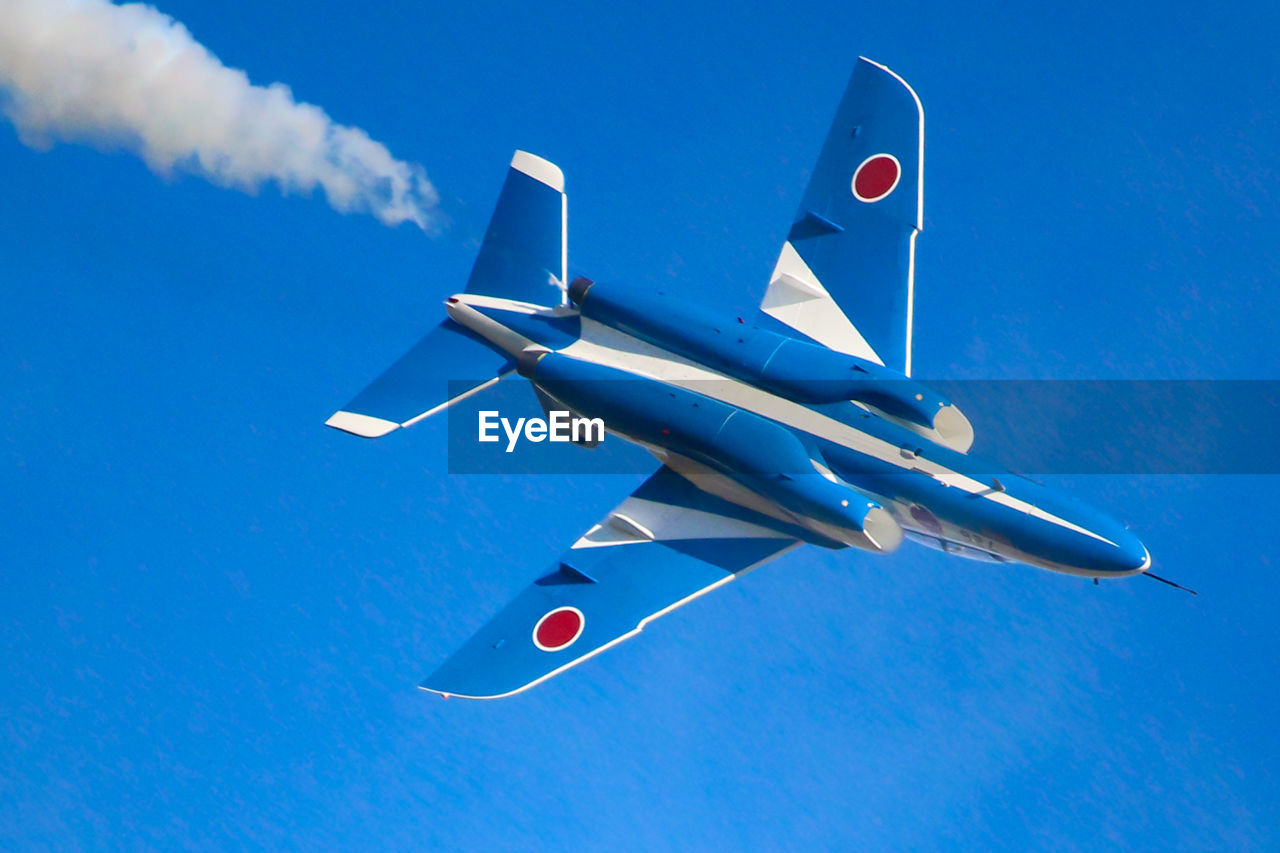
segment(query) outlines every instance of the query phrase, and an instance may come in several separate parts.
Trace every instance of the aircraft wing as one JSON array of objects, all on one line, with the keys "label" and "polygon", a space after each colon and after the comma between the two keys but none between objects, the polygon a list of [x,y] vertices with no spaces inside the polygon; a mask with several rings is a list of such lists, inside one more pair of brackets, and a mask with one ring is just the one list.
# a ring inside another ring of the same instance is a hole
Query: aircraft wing
[{"label": "aircraft wing", "polygon": [[798,528],[700,491],[687,480],[664,466],[603,520],[591,528],[544,574],[497,614],[421,685],[425,690],[466,698],[499,698],[521,692],[639,633],[650,622],[800,544]]},{"label": "aircraft wing", "polygon": [[875,361],[910,375],[915,238],[923,226],[923,111],[915,91],[890,70],[862,57],[855,68],[777,262],[760,308],[763,325],[775,322],[835,350]]}]

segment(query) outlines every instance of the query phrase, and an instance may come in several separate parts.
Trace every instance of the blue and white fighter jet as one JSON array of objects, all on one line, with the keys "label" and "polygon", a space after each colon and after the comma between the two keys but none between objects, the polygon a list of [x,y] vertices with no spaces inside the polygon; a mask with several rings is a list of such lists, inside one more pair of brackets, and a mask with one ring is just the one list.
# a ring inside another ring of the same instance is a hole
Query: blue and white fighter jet
[{"label": "blue and white fighter jet", "polygon": [[656,473],[575,543],[422,684],[422,688],[449,696],[495,699],[521,692],[640,632],[646,624],[804,543],[888,554],[907,539],[967,558],[1020,563],[1097,579],[1147,572],[1151,554],[1125,527],[1090,507],[968,454],[975,433],[962,411],[911,376],[915,244],[923,222],[923,112],[915,91],[889,69],[862,58],[853,73],[756,315],[746,323],[670,296],[567,277],[567,199],[561,169],[531,153],[516,152],[465,291],[446,299],[447,319],[326,423],[368,439],[411,425],[515,372],[529,380],[546,409],[602,420],[609,433],[646,447],[661,464]]}]

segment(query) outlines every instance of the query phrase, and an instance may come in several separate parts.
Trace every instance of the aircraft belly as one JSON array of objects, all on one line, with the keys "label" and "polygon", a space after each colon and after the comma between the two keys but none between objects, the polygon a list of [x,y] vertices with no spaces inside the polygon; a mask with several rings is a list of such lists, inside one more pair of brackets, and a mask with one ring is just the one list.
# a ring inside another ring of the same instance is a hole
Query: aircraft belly
[{"label": "aircraft belly", "polygon": [[659,449],[662,460],[678,467],[683,459],[711,469],[786,511],[790,521],[818,534],[820,544],[836,543],[882,552],[892,551],[903,541],[900,527],[887,511],[814,464],[813,452],[800,435],[783,424],[706,395],[669,383],[646,381],[632,373],[556,353],[541,352],[521,357],[517,370],[546,393],[588,417],[600,417],[608,429],[645,446]]},{"label": "aircraft belly", "polygon": [[[803,527],[801,520],[776,502],[702,463],[662,447],[648,444],[628,438],[645,447],[660,461],[687,480],[700,491],[781,521]],[[842,543],[822,537],[811,539],[813,544],[834,548],[842,547]]]},{"label": "aircraft belly", "polygon": [[[756,426],[779,437],[766,453],[744,446],[729,449],[728,469],[752,471],[755,463],[781,451],[787,472],[805,470],[801,483],[776,482],[768,485],[793,519],[817,513],[806,525],[819,543],[825,538],[882,551],[893,550],[905,529],[924,536],[933,535],[912,516],[911,504],[928,508],[934,518],[951,526],[942,541],[1050,569],[1086,574],[1125,572],[1135,550],[1124,531],[1103,535],[1094,531],[1115,528],[1105,518],[1046,510],[1039,502],[993,487],[992,466],[928,440],[852,404],[807,405],[726,375],[587,318],[572,317],[565,307],[546,309],[491,300],[492,304],[452,307],[507,352],[530,341],[529,334],[546,328],[562,338],[554,354],[579,365],[603,368],[612,377],[637,380],[637,386],[615,397],[615,404],[643,388],[644,380],[706,400],[708,409],[727,413],[716,425],[702,417],[693,423],[700,456],[722,456],[716,437],[732,411],[742,411],[744,419],[768,422]],[[866,506],[853,497],[845,505],[813,490],[807,456],[829,453],[830,469],[841,475],[849,492],[884,496],[902,506],[897,513],[877,508],[880,531],[892,534],[889,547],[879,547],[872,536],[864,542],[851,532],[864,527]],[[663,436],[631,435],[629,420],[652,418],[649,409],[633,407],[623,422],[605,417],[611,431],[653,446],[668,445]],[[1125,568],[1120,569],[1114,558],[1116,550],[1125,551]],[[866,480],[892,481],[893,488],[877,487]],[[1092,519],[1087,527],[1068,517]],[[532,352],[531,365],[541,357]]]},{"label": "aircraft belly", "polygon": [[[881,435],[857,428],[847,414],[837,414],[836,407],[810,407],[731,378],[611,328],[583,318],[581,337],[559,353],[691,391],[773,420],[827,448],[833,448],[853,462],[853,470],[878,478],[886,474],[929,496],[925,500],[932,507],[935,495],[948,504],[961,498],[975,502],[972,509],[965,506],[961,512],[944,512],[959,528],[990,539],[982,530],[1015,528],[1024,536],[1023,549],[1004,542],[1000,550],[1011,558],[1047,568],[1060,568],[1061,562],[1036,555],[1033,530],[1044,529],[1059,539],[1092,538],[1101,547],[1114,547],[1114,542],[1072,521],[1006,491],[993,489],[989,474],[995,467],[939,446],[870,415],[865,422]],[[858,476],[846,474],[845,479],[863,489]],[[923,453],[904,453],[906,446],[924,447]],[[986,473],[966,474],[965,468]]]}]

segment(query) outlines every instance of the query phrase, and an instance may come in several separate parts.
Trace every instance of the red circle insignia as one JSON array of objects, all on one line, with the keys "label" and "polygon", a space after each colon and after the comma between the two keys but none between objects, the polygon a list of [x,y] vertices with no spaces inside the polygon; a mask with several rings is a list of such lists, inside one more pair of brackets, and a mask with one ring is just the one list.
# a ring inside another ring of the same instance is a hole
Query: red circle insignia
[{"label": "red circle insignia", "polygon": [[541,617],[533,629],[533,643],[543,651],[559,651],[573,644],[580,636],[585,626],[585,618],[579,609],[568,606],[553,609]]},{"label": "red circle insignia", "polygon": [[862,202],[876,202],[888,196],[897,186],[901,177],[901,167],[897,158],[890,154],[882,153],[873,155],[862,162],[855,171],[852,181],[852,190],[855,197]]}]

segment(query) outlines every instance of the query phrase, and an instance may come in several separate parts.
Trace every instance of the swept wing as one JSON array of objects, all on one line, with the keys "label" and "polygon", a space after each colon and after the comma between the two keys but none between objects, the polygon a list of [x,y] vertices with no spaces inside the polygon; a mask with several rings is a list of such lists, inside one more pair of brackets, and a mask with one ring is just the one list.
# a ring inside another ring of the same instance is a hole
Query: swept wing
[{"label": "swept wing", "polygon": [[585,533],[544,575],[525,589],[420,686],[451,697],[500,698],[525,690],[639,633],[650,622],[800,544],[798,528],[712,496],[664,466],[605,518]]},{"label": "swept wing", "polygon": [[915,240],[923,225],[923,111],[916,93],[891,70],[864,58],[856,66],[776,264],[760,308],[764,322],[776,322],[834,350],[861,357],[910,375]]}]

